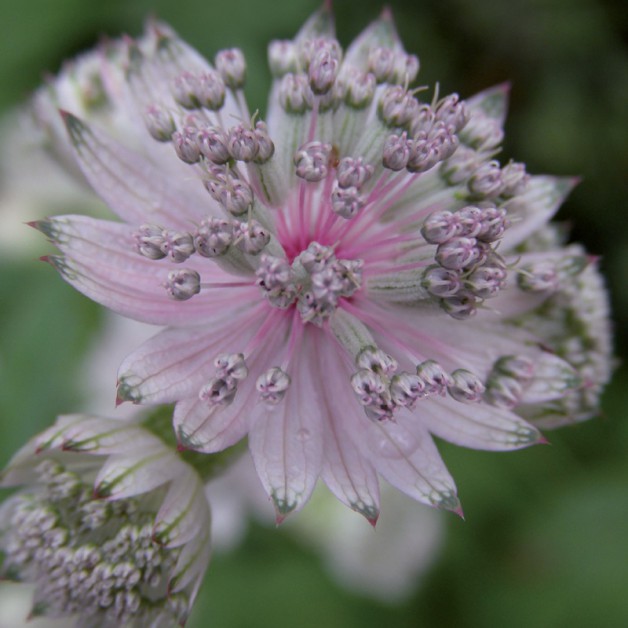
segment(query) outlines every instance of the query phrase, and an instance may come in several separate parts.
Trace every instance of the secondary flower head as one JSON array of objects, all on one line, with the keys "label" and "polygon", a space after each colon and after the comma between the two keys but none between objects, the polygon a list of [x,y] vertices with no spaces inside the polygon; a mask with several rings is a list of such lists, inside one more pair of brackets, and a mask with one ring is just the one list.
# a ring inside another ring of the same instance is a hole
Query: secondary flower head
[{"label": "secondary flower head", "polygon": [[306,23],[294,40],[272,42],[268,51],[273,80],[266,121],[250,111],[243,94],[247,63],[238,49],[220,51],[211,65],[162,24],[151,23],[140,41],[118,41],[99,53],[100,71],[91,75],[106,95],[105,133],[88,110],[76,111],[59,90],[37,104],[40,118],[60,106],[75,159],[92,187],[122,219],[121,223],[67,215],[35,223],[62,251],[49,259],[67,281],[92,298],[124,315],[168,327],[131,354],[119,369],[118,400],[150,404],[176,402],[174,424],[180,446],[212,454],[247,436],[257,471],[281,518],[306,503],[319,476],[339,499],[374,522],[379,510],[378,474],[405,493],[430,505],[460,511],[456,488],[432,440],[432,434],[468,448],[511,450],[544,441],[536,425],[556,425],[586,418],[596,413],[598,393],[609,374],[609,345],[605,294],[593,262],[576,246],[566,246],[547,223],[574,184],[573,179],[528,175],[523,164],[495,160],[502,138],[508,88],[499,85],[465,101],[456,94],[423,98],[410,87],[419,69],[418,59],[404,51],[387,10],[344,51],[334,36],[331,14],[326,6]]},{"label": "secondary flower head", "polygon": [[5,554],[2,574],[7,578],[34,583],[36,587],[32,616],[69,617],[79,626],[171,626],[185,622],[209,559],[209,510],[202,483],[196,472],[158,438],[140,426],[114,420],[75,415],[60,417],[55,425],[36,437],[17,453],[1,476],[3,487],[25,485],[23,489],[4,503],[0,512],[0,547]]}]

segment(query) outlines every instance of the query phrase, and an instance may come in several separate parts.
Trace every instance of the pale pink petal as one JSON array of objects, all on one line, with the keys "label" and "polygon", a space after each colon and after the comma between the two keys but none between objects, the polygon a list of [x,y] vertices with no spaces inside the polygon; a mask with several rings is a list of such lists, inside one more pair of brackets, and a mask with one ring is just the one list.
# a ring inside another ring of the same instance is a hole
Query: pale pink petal
[{"label": "pale pink petal", "polygon": [[282,520],[290,512],[297,511],[305,504],[314,488],[321,468],[323,451],[323,426],[319,412],[324,386],[310,371],[308,353],[312,350],[311,339],[306,336],[294,363],[294,370],[291,374],[292,382],[283,400],[274,407],[259,402],[251,411],[251,424],[249,436],[249,444],[256,468],[265,489],[275,504],[278,520]]},{"label": "pale pink petal", "polygon": [[[324,456],[321,476],[329,488],[339,500],[363,515],[373,524],[377,521],[379,513],[379,485],[377,473],[371,461],[364,454],[361,446],[364,412],[347,389],[350,373],[339,365],[340,359],[336,347],[322,336],[316,346],[316,376],[327,381],[327,393],[321,399],[320,412],[325,421],[324,442]],[[337,413],[338,406],[342,406],[342,414]]]},{"label": "pale pink petal", "polygon": [[449,398],[442,398],[433,397],[417,404],[415,414],[429,431],[438,437],[460,446],[478,449],[500,451],[515,450],[543,442],[543,437],[536,428],[513,412],[503,408],[498,408],[485,404],[461,403]]},{"label": "pale pink petal", "polygon": [[215,370],[214,361],[219,354],[228,352],[240,343],[243,347],[257,329],[256,319],[260,318],[265,309],[263,305],[253,309],[243,306],[238,312],[234,309],[230,311],[219,310],[209,325],[200,327],[166,329],[149,340],[128,356],[121,365],[118,372],[118,395],[120,399],[141,403],[167,403],[196,395],[203,384],[212,377]]},{"label": "pale pink petal", "polygon": [[[253,409],[260,404],[258,392],[255,385],[257,377],[272,364],[276,364],[285,346],[290,318],[277,314],[271,321],[272,325],[271,332],[257,348],[251,356],[246,356],[246,363],[249,370],[248,376],[240,382],[234,400],[227,406],[211,404],[201,399],[196,395],[192,398],[181,401],[176,405],[173,419],[174,427],[179,443],[183,448],[210,453],[220,451],[235,444],[245,436],[249,429],[249,420]],[[231,351],[240,351],[244,346],[236,344],[231,347]]]},{"label": "pale pink petal", "polygon": [[54,256],[47,258],[69,283],[91,298],[123,315],[154,324],[171,324],[188,325],[212,320],[215,312],[230,304],[250,302],[252,296],[259,293],[255,287],[222,288],[219,283],[233,278],[213,263],[199,266],[197,260],[189,260],[185,267],[201,267],[203,281],[210,281],[214,287],[183,303],[168,297],[165,287],[169,272],[178,266],[162,260],[158,263],[143,257],[135,251],[133,237],[134,229],[128,225],[76,216],[66,216],[39,221],[36,226],[50,237],[66,256],[62,257]]},{"label": "pale pink petal", "polygon": [[[202,206],[195,202],[195,196],[187,196],[185,188],[179,187],[178,178],[163,177],[162,172],[140,154],[128,149],[98,130],[89,126],[74,115],[66,113],[65,120],[81,169],[95,190],[119,216],[133,224],[148,222],[185,229],[195,222],[199,222],[209,214],[216,214],[220,211],[209,195]],[[199,180],[198,187],[203,188]]]},{"label": "pale pink petal", "polygon": [[169,593],[176,593],[183,590],[191,584],[192,586],[189,594],[191,601],[195,598],[197,593],[210,558],[211,553],[210,534],[209,525],[204,530],[189,542],[183,546],[171,579],[168,586]]},{"label": "pale pink petal", "polygon": [[364,428],[368,433],[368,446],[377,470],[389,483],[411,497],[429,505],[454,511],[460,511],[460,504],[457,497],[455,484],[444,464],[429,433],[419,424],[404,426],[405,418],[409,415],[400,413],[398,422],[383,422],[371,421],[364,416]]}]

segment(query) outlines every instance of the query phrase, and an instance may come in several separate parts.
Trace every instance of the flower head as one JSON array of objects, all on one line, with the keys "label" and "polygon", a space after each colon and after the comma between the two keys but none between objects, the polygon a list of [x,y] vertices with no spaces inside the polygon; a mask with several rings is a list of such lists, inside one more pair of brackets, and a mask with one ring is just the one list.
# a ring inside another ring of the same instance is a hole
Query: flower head
[{"label": "flower head", "polygon": [[535,424],[556,425],[586,418],[596,411],[598,394],[609,373],[609,346],[605,295],[594,265],[579,247],[566,247],[547,223],[575,182],[571,179],[528,175],[523,164],[495,160],[502,137],[508,89],[501,85],[464,101],[456,94],[423,100],[409,86],[419,70],[418,59],[404,51],[387,11],[344,51],[334,36],[332,17],[325,7],[308,21],[294,40],[272,42],[268,51],[273,81],[266,122],[250,112],[242,91],[246,73],[245,59],[237,49],[218,52],[213,67],[164,25],[151,23],[141,41],[116,43],[116,55],[101,57],[114,136],[123,117],[127,136],[119,142],[56,94],[76,161],[92,187],[122,219],[122,223],[65,215],[36,223],[62,251],[49,259],[67,281],[92,298],[126,316],[169,327],[132,353],[119,369],[118,399],[148,404],[176,402],[174,424],[181,447],[209,453],[220,451],[247,436],[257,471],[281,518],[307,502],[319,475],[339,499],[375,522],[379,508],[378,475],[417,500],[459,512],[456,488],[432,440],[432,434],[466,447],[507,451],[544,441]]},{"label": "flower head", "polygon": [[75,618],[78,625],[121,626],[170,626],[185,622],[209,559],[209,510],[200,476],[158,438],[138,425],[113,420],[75,415],[60,417],[55,425],[36,437],[18,452],[2,475],[2,486],[26,486],[5,502],[0,511],[0,547],[5,554],[3,576],[36,584],[33,615]]}]

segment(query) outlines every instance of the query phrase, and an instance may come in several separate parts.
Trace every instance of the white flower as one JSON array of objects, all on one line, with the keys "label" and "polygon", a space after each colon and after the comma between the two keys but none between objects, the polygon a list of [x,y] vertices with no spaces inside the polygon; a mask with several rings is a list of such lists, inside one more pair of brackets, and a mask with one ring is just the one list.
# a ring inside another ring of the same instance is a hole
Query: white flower
[{"label": "white flower", "polygon": [[7,500],[0,510],[0,547],[5,554],[3,573],[6,578],[36,584],[33,616],[66,617],[76,625],[169,627],[186,620],[209,559],[209,509],[202,482],[196,472],[158,438],[139,425],[110,419],[74,415],[60,417],[54,425],[35,438],[16,454],[2,475],[2,486],[23,486],[22,490]]}]

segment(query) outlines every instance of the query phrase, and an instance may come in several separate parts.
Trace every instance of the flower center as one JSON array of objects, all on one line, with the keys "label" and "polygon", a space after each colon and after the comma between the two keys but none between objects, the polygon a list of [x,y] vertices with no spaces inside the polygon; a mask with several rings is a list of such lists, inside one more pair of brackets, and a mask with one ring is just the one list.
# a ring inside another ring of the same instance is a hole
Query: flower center
[{"label": "flower center", "polygon": [[321,245],[317,242],[312,242],[290,264],[286,259],[263,254],[256,272],[257,282],[268,301],[275,307],[285,309],[295,304],[304,323],[310,322],[320,326],[330,317],[338,306],[341,299],[351,297],[362,285],[362,260],[337,259],[333,247]]}]

